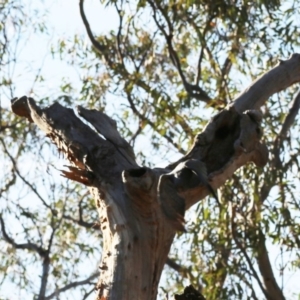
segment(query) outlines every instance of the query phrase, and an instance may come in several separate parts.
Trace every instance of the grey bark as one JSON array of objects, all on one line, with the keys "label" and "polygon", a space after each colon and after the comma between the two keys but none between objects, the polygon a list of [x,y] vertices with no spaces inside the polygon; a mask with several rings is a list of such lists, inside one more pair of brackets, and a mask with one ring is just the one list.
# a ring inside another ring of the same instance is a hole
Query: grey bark
[{"label": "grey bark", "polygon": [[[288,60],[281,63],[256,81],[227,108],[211,119],[207,126],[195,139],[193,147],[183,158],[161,169],[152,169],[138,166],[135,160],[133,149],[118,133],[115,122],[104,114],[95,110],[87,110],[81,107],[77,107],[78,114],[93,126],[95,130],[83,123],[71,109],[67,109],[56,103],[45,109],[38,107],[32,98],[23,97],[12,101],[12,108],[15,113],[35,123],[56,145],[58,149],[64,153],[71,164],[69,170],[63,171],[64,176],[89,186],[98,210],[103,237],[103,253],[100,268],[100,276],[97,286],[97,299],[140,299],[156,299],[159,280],[171,245],[177,229],[184,230],[178,224],[184,225],[184,211],[210,193],[207,183],[215,190],[222,185],[240,167],[249,162],[253,162],[260,167],[264,166],[268,157],[268,152],[264,144],[260,142],[261,136],[260,123],[262,115],[258,110],[271,95],[295,83],[300,81],[300,55],[295,54]],[[206,181],[193,179],[193,184],[177,184],[184,182],[184,173],[179,164],[190,160],[195,160],[205,164],[207,172]]]}]

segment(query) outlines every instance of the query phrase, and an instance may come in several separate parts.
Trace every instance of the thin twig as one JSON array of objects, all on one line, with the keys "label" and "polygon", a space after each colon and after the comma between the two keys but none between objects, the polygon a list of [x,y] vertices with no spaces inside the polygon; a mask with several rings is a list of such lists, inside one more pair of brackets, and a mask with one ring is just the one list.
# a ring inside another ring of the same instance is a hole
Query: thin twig
[{"label": "thin twig", "polygon": [[10,237],[6,231],[4,221],[1,214],[0,213],[0,218],[1,230],[4,240],[8,243],[14,248],[17,249],[25,249],[36,252],[37,253],[43,258],[47,256],[48,250],[46,250],[39,246],[35,244],[30,242],[26,243],[19,244],[15,242],[13,238]]},{"label": "thin twig", "polygon": [[14,169],[16,173],[19,177],[25,184],[29,186],[34,193],[41,201],[45,206],[53,212],[53,210],[49,204],[44,200],[33,185],[25,179],[26,178],[22,176],[17,167],[15,160],[9,152],[3,140],[1,138],[0,141],[1,142],[6,154],[7,154],[11,161],[13,165]]},{"label": "thin twig", "polygon": [[64,213],[63,218],[71,221],[85,228],[91,229],[91,228],[96,230],[100,230],[101,228],[100,229],[100,224],[96,223],[90,223],[83,220],[79,220],[65,214]]},{"label": "thin twig", "polygon": [[94,284],[93,280],[99,276],[99,271],[95,272],[87,278],[83,280],[79,281],[75,281],[68,284],[61,288],[56,289],[55,292],[54,292],[48,296],[46,296],[44,300],[49,300],[55,297],[58,297],[60,293],[64,292],[68,290],[82,285],[89,284],[89,285]]},{"label": "thin twig", "polygon": [[[130,81],[126,84],[125,89],[130,106],[133,112],[141,119],[147,122],[152,128],[155,132],[159,133],[154,123],[141,114],[135,106],[132,98],[130,92],[126,92],[126,87],[131,83],[133,83],[144,90],[151,95],[153,99],[157,99],[161,94],[152,88],[139,78],[135,78],[131,79],[132,76],[125,67],[122,63],[120,66],[122,69],[123,73],[122,75]],[[114,70],[113,64],[106,53],[106,47],[97,41],[94,36],[91,29],[86,17],[84,10],[83,5],[84,0],[80,0],[80,11],[82,19],[87,31],[89,37],[93,45],[104,57],[110,67]],[[182,153],[185,153],[180,146],[174,142],[169,136],[163,135],[163,137],[177,149]]]},{"label": "thin twig", "polygon": [[194,277],[192,273],[188,268],[184,267],[176,262],[175,260],[168,257],[166,262],[166,266],[167,265],[174,270],[179,273],[182,277],[190,279],[194,279]]},{"label": "thin twig", "polygon": [[[129,103],[132,110],[137,116],[148,124],[156,131],[157,131],[155,124],[153,122],[146,118],[139,112],[135,106],[130,92],[126,91],[127,97]],[[180,153],[184,154],[185,152],[181,147],[181,146],[174,142],[172,138],[166,135],[162,135],[165,139],[177,149]],[[126,90],[126,88],[124,89]]]},{"label": "thin twig", "polygon": [[258,275],[255,269],[254,268],[250,258],[246,250],[243,246],[238,239],[236,232],[234,221],[235,215],[235,207],[232,203],[231,205],[231,225],[232,235],[234,240],[236,244],[243,254],[247,262],[250,269],[251,269],[252,273],[258,284],[260,288],[264,294],[266,298],[266,299],[271,300]]},{"label": "thin twig", "polygon": [[294,123],[299,111],[300,107],[300,87],[294,98],[291,107],[284,120],[283,124],[279,133],[276,137],[274,143],[274,148],[273,152],[274,156],[274,166],[277,167],[281,166],[281,163],[279,155],[280,149],[281,148],[289,130]]},{"label": "thin twig", "polygon": [[[184,75],[178,55],[173,46],[173,27],[169,18],[162,8],[158,0],[154,2],[148,0],[148,2],[152,8],[153,12],[153,17],[156,24],[162,33],[166,40],[171,60],[173,64],[176,68],[178,72],[187,93],[192,97],[202,101],[209,102],[211,99],[204,90],[203,90],[197,85],[193,85],[187,82],[185,75]],[[167,33],[163,26],[159,22],[157,16],[157,11],[159,11],[164,17],[168,25],[169,33]]]}]

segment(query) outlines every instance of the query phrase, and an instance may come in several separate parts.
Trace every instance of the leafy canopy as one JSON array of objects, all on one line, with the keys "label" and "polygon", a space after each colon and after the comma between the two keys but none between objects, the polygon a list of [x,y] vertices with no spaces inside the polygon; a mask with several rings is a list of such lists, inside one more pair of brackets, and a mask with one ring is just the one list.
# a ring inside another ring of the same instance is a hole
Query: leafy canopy
[{"label": "leafy canopy", "polygon": [[[48,48],[54,62],[74,70],[79,74],[79,78],[64,77],[55,87],[47,88],[47,74],[42,67],[37,69],[28,67],[21,72],[18,68],[22,50],[33,35],[44,41],[49,40],[53,31],[47,20],[54,17],[40,6],[20,0],[5,0],[0,5],[0,80],[1,98],[0,159],[3,166],[0,184],[2,238],[0,242],[0,268],[1,296],[6,297],[13,286],[20,296],[39,297],[45,281],[48,299],[55,298],[55,289],[65,300],[79,294],[83,298],[91,295],[97,275],[97,263],[101,254],[101,234],[93,201],[83,186],[60,179],[57,169],[63,162],[52,145],[36,129],[11,113],[6,101],[14,97],[22,78],[31,78],[26,88],[43,106],[57,101],[71,107],[78,104],[103,110],[117,120],[121,133],[134,147],[140,163],[146,165],[165,165],[187,151],[197,133],[202,130],[209,119],[234,99],[250,82],[275,65],[278,58],[288,56],[299,48],[299,1],[223,1],[161,1],[153,0],[131,1],[101,1],[102,14],[108,13],[117,21],[109,31],[102,31],[101,14],[95,27],[89,24],[90,10],[81,16],[93,45],[87,41],[86,33],[58,37]],[[262,284],[261,257],[265,253],[270,260],[275,279],[287,298],[296,297],[296,289],[288,291],[286,279],[299,264],[299,205],[297,201],[299,194],[299,135],[297,131],[298,120],[294,121],[286,135],[278,136],[295,92],[295,87],[270,98],[264,109],[264,137],[271,154],[271,162],[262,170],[250,165],[239,170],[220,190],[222,205],[221,210],[212,199],[203,200],[188,213],[188,234],[179,236],[172,249],[161,284],[164,290],[173,292],[190,283],[199,288],[208,299],[253,299],[261,297],[266,292]],[[28,63],[36,58],[26,57]]]}]

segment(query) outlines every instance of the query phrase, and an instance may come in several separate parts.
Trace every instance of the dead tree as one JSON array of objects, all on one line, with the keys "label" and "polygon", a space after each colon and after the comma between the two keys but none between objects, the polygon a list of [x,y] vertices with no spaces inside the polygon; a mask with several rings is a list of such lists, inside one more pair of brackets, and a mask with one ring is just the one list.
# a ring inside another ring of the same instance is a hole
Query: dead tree
[{"label": "dead tree", "polygon": [[70,164],[67,171],[63,171],[64,176],[88,186],[95,200],[103,234],[103,253],[100,268],[101,272],[97,287],[97,299],[140,299],[155,299],[160,278],[172,241],[177,230],[184,230],[184,212],[191,206],[205,197],[209,192],[208,185],[198,174],[193,165],[198,164],[206,167],[208,182],[213,189],[220,187],[240,167],[252,161],[259,167],[265,166],[268,158],[268,152],[265,145],[260,141],[262,134],[260,123],[264,115],[259,110],[270,96],[300,81],[300,54],[294,54],[287,61],[282,61],[273,69],[258,79],[248,88],[228,107],[213,117],[202,132],[197,135],[190,151],[178,161],[163,168],[152,169],[137,165],[132,147],[120,136],[113,120],[101,112],[77,106],[77,114],[92,126],[95,130],[83,122],[72,110],[55,103],[47,108],[40,108],[32,98],[25,97],[12,99],[12,109],[16,114],[24,117],[38,126],[66,156]]}]

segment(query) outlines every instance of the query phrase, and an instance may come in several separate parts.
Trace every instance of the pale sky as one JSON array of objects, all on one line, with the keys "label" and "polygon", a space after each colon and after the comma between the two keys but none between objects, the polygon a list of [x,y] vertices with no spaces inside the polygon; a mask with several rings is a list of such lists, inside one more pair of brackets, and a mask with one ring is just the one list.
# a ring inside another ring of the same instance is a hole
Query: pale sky
[{"label": "pale sky", "polygon": [[[37,34],[31,33],[28,40],[23,41],[23,46],[19,56],[20,62],[16,67],[13,80],[16,84],[16,91],[14,96],[18,97],[29,94],[33,84],[35,73],[31,71],[42,67],[42,73],[45,78],[45,82],[39,86],[36,91],[37,96],[41,97],[51,93],[51,89],[56,90],[63,76],[76,83],[81,75],[76,70],[60,60],[53,60],[49,50],[51,44],[55,44],[58,39],[71,37],[75,34],[86,35],[85,29],[80,18],[78,1],[68,0],[44,1],[35,0],[37,1],[28,1],[30,9],[37,7],[46,7],[49,12],[49,18],[47,18],[47,25],[50,29],[49,35]],[[103,33],[113,28],[118,25],[118,19],[113,9],[108,9],[104,11],[99,0],[88,0],[85,5],[87,16],[91,25],[92,30],[96,33]],[[299,272],[293,276],[294,272],[287,272],[285,278],[285,292],[289,300],[296,299],[286,291],[296,292],[300,293],[300,279]],[[277,261],[280,253],[278,248],[268,245],[271,250],[271,259]],[[4,106],[8,107],[10,99],[2,97],[1,101]],[[274,271],[278,277],[279,271],[274,267]],[[87,37],[85,42],[90,43]],[[62,293],[61,299],[65,299]],[[13,31],[9,33],[13,35]],[[93,299],[92,295],[89,299]]]}]

